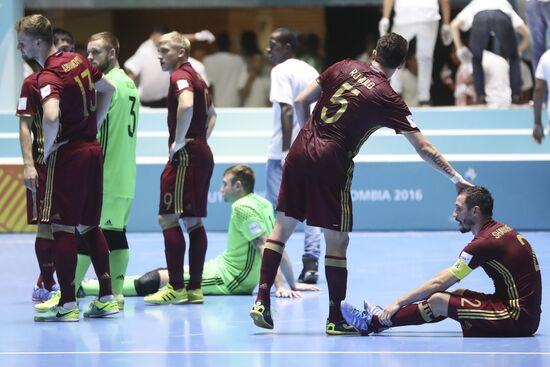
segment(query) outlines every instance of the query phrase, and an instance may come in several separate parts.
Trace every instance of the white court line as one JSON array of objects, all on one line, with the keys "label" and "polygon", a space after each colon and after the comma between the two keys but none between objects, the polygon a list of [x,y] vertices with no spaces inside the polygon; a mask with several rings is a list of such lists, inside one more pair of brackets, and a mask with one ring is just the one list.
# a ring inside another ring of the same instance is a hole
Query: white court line
[{"label": "white court line", "polygon": [[259,354],[268,355],[275,355],[279,354],[284,355],[489,355],[507,355],[530,356],[528,355],[543,356],[550,355],[550,352],[521,352],[489,351],[472,352],[464,351],[94,351],[76,351],[72,352],[68,351],[64,352],[47,351],[41,352],[0,352],[0,356],[17,355],[206,355],[210,354],[215,355],[255,355]]},{"label": "white court line", "polygon": [[[422,130],[423,136],[532,136],[532,129],[426,129]],[[233,131],[219,131],[213,130],[212,137],[226,138],[237,137],[270,137],[273,133],[269,130],[255,131],[243,131],[239,130]],[[138,138],[168,138],[168,132],[166,131],[138,131]],[[396,136],[395,131],[387,129],[379,129],[372,135],[377,136]],[[0,133],[0,139],[19,139],[19,133]]]},{"label": "white court line", "polygon": [[[446,154],[445,157],[452,162],[531,162],[529,161],[543,162],[550,161],[550,153],[546,154]],[[399,163],[422,162],[423,160],[416,154],[382,154],[380,155],[359,155],[354,158],[354,163]],[[244,162],[249,163],[266,163],[268,158],[264,155],[218,155],[214,157],[215,163],[219,164]],[[168,156],[139,156],[136,158],[137,164],[146,165],[164,164],[168,161]],[[0,164],[7,165],[23,165],[22,157],[0,157]]]}]

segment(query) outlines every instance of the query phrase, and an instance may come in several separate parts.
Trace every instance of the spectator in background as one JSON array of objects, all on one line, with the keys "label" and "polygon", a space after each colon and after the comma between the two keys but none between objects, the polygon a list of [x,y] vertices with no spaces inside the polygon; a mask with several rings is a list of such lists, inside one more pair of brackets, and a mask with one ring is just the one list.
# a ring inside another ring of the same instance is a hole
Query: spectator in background
[{"label": "spectator in background", "polygon": [[[472,0],[456,17],[451,24],[454,43],[458,57],[464,62],[464,56],[470,51],[463,45],[460,35],[460,31],[470,31],[469,45],[473,57],[472,61],[474,82],[475,89],[480,103],[487,103],[486,89],[482,61],[483,54],[492,33],[494,34],[509,60],[509,71],[512,95],[512,101],[517,104],[520,100],[521,90],[520,55],[529,45],[529,30],[523,21],[513,9],[509,2],[505,0]],[[518,46],[514,29],[522,36],[522,40]]]},{"label": "spectator in background", "polygon": [[247,77],[247,70],[245,62],[241,56],[230,52],[230,40],[228,34],[224,32],[218,35],[216,39],[217,52],[205,57],[203,61],[211,84],[210,87],[213,93],[213,101],[216,107],[241,107],[240,99],[239,88],[244,85]]},{"label": "spectator in background", "polygon": [[311,33],[304,35],[300,35],[299,40],[299,44],[301,47],[299,59],[307,63],[313,67],[319,72],[323,70],[323,65],[319,53],[320,43],[320,39],[318,35],[313,33]]},{"label": "spectator in background", "polygon": [[550,0],[526,0],[526,16],[531,38],[531,50],[532,54],[531,58],[532,70],[536,72],[539,59],[548,47],[547,38],[547,34],[550,23]]},{"label": "spectator in background", "polygon": [[269,98],[270,82],[265,60],[263,53],[261,52],[257,42],[257,36],[255,32],[247,30],[241,34],[240,44],[244,61],[246,62],[248,74],[244,84],[240,86],[239,92],[242,107],[265,107],[270,106]]},{"label": "spectator in background", "polygon": [[369,33],[365,35],[365,47],[364,51],[360,54],[356,56],[356,60],[362,61],[368,64],[370,64],[372,60],[371,59],[372,52],[375,48],[376,43],[378,38],[374,35],[370,33]]},{"label": "spectator in background", "polygon": [[417,94],[418,82],[418,72],[417,61],[414,52],[412,53],[410,48],[405,61],[405,65],[401,72],[402,88],[402,97],[406,104],[410,107],[416,107],[419,105],[418,92]]},{"label": "spectator in background", "polygon": [[[550,80],[550,50],[548,50],[540,58],[535,74],[535,84],[533,96],[534,106],[534,118],[533,137],[538,144],[541,144],[545,135],[542,120],[542,108],[546,97],[546,103],[548,107],[550,104],[550,99],[548,91],[548,80]],[[547,113],[550,118],[550,109],[547,108]]]},{"label": "spectator in background", "polygon": [[[506,60],[502,57],[484,49],[482,57],[482,65],[485,83],[485,88],[484,93],[487,106],[493,108],[508,108],[511,104],[511,92],[509,74],[509,66]],[[455,91],[455,105],[460,106],[480,103],[479,98],[475,90],[472,60],[471,52],[462,56],[463,61],[460,65],[457,72]]]},{"label": "spectator in background", "polygon": [[[438,0],[384,0],[383,11],[383,17],[380,21],[379,26],[380,37],[384,35],[390,30],[390,16],[393,8],[395,12],[392,31],[403,36],[409,43],[415,36],[417,41],[416,56],[418,67],[418,93],[419,105],[431,105],[430,92],[433,62],[433,55],[438,33],[439,21],[442,17],[442,25],[440,31],[441,38],[444,44],[448,46],[453,42],[449,24],[450,18],[450,0],[440,0],[441,8],[438,4]],[[391,79],[391,84],[395,91],[402,95],[401,74],[398,70]]]},{"label": "spectator in background", "polygon": [[[154,108],[161,108],[166,107],[166,100],[169,84],[169,74],[162,71],[158,58],[158,41],[162,35],[169,32],[168,28],[164,26],[155,26],[148,39],[141,44],[133,55],[123,64],[127,74],[137,84],[141,105]],[[214,41],[214,36],[209,31],[205,30],[192,34],[183,34],[190,41],[205,41],[210,43]],[[188,60],[192,65],[201,75],[206,82],[207,79],[203,67],[201,72],[201,63],[196,60]]]}]

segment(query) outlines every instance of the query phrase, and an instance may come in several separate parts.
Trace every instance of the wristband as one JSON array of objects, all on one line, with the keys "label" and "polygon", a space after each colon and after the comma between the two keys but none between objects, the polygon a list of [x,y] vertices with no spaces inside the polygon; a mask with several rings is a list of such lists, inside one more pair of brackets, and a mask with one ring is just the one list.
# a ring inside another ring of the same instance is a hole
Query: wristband
[{"label": "wristband", "polygon": [[462,179],[464,178],[457,172],[455,172],[455,174],[451,177],[450,178],[451,181],[455,184],[456,184]]}]

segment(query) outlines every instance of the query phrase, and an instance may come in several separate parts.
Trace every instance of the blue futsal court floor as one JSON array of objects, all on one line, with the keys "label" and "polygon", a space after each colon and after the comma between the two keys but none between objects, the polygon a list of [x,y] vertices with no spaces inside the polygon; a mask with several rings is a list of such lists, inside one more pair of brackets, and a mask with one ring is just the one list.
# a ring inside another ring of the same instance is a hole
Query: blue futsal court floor
[{"label": "blue futsal court floor", "polygon": [[[320,280],[321,292],[306,293],[302,299],[274,299],[275,328],[272,332],[255,327],[248,314],[254,298],[250,296],[232,296],[206,297],[205,305],[149,306],[144,304],[141,298],[127,298],[125,311],[113,319],[85,320],[75,323],[36,323],[32,321],[34,312],[30,298],[37,271],[33,245],[34,236],[29,234],[0,235],[3,306],[0,351],[0,367],[33,366],[117,366],[286,366],[484,366],[550,366],[550,326],[545,312],[550,310],[548,292],[543,292],[543,317],[536,337],[523,338],[462,338],[458,323],[448,320],[435,324],[391,329],[378,336],[327,336],[324,331],[328,297],[324,273]],[[383,306],[445,267],[451,266],[462,248],[473,236],[456,232],[370,232],[352,234],[348,255],[348,300],[357,305],[365,298]],[[162,237],[160,233],[129,233],[129,241],[132,251],[128,274],[139,274],[165,264]],[[550,232],[528,232],[523,233],[537,251],[545,287],[550,268]],[[492,283],[479,268],[458,286],[484,292],[492,292]],[[301,271],[302,234],[298,233],[291,238],[287,247],[295,265],[295,273]],[[209,233],[208,260],[224,250],[226,233]],[[92,298],[81,300],[81,311]]]}]

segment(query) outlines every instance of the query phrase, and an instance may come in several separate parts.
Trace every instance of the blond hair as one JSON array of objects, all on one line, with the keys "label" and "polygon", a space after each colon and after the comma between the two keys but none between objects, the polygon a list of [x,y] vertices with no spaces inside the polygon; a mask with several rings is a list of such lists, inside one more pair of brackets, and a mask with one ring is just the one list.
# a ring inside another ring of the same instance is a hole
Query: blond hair
[{"label": "blond hair", "polygon": [[185,49],[184,50],[187,58],[190,56],[191,45],[189,40],[180,33],[176,31],[164,34],[159,38],[159,44],[168,43],[170,47],[179,48]]},{"label": "blond hair", "polygon": [[16,32],[23,32],[29,35],[34,38],[38,38],[45,42],[47,45],[51,46],[53,43],[53,35],[51,22],[47,18],[42,15],[38,14],[34,14],[22,18],[16,22],[15,27]]}]

